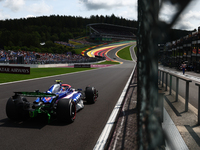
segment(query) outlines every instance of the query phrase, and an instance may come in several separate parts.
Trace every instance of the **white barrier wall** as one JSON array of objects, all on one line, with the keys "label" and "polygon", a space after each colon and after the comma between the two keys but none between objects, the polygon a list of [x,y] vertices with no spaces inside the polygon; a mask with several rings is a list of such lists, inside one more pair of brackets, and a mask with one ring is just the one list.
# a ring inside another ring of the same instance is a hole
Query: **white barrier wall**
[{"label": "white barrier wall", "polygon": [[69,65],[67,64],[41,64],[43,65],[39,64],[2,64],[4,63],[0,64],[2,66],[20,66],[24,67],[37,68],[43,68],[58,67],[64,67]]}]

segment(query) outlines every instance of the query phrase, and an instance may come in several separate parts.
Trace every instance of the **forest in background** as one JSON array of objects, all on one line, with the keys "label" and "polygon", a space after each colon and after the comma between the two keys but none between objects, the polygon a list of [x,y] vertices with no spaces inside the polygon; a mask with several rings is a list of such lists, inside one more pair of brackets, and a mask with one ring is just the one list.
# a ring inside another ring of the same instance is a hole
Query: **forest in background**
[{"label": "forest in background", "polygon": [[[137,21],[133,20],[128,20],[121,17],[116,17],[114,14],[110,16],[103,16],[93,15],[89,18],[85,18],[78,16],[62,16],[56,15],[36,17],[32,18],[10,19],[4,20],[0,20],[0,49],[11,50],[19,50],[30,51],[50,53],[65,53],[69,51],[74,52],[74,48],[67,46],[63,46],[55,44],[54,41],[61,41],[68,42],[69,39],[73,39],[79,37],[87,36],[86,29],[86,25],[93,23],[105,23],[123,26],[137,28]],[[188,31],[176,30],[172,29],[170,32],[170,37],[173,37],[172,41],[173,40],[177,39],[186,35],[190,32]],[[41,45],[40,43],[45,43],[45,45]]]},{"label": "forest in background", "polygon": [[[89,33],[86,33],[86,25],[93,23],[106,23],[125,26],[132,27],[137,26],[137,22],[114,16],[116,15],[106,16],[98,16],[98,15],[87,18],[71,16],[66,16],[53,15],[49,16],[44,16],[32,18],[26,18],[16,19],[4,20],[0,21],[0,47],[4,47],[7,51],[8,49],[17,50],[34,51],[39,52],[60,53],[64,53],[70,51],[74,52],[72,47],[66,46],[60,46],[54,43],[54,41],[61,41],[68,42],[69,39],[73,39],[79,37],[85,36]],[[45,43],[45,45],[41,45],[40,43]]]}]

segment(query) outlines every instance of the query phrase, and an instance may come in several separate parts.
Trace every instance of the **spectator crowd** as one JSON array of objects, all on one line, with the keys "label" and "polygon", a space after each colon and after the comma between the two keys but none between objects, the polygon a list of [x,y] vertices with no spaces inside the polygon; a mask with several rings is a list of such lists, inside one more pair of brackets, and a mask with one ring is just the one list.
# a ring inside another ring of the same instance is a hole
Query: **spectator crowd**
[{"label": "spectator crowd", "polygon": [[77,63],[94,62],[99,61],[103,59],[104,58],[89,57],[76,54],[71,54],[73,53],[69,52],[65,54],[61,54],[45,53],[32,52],[19,50],[20,51],[7,50],[9,51],[4,50],[0,50],[0,63],[11,63],[16,64],[19,62],[17,61],[18,57],[23,57],[23,63],[26,64],[44,64],[61,63]]}]

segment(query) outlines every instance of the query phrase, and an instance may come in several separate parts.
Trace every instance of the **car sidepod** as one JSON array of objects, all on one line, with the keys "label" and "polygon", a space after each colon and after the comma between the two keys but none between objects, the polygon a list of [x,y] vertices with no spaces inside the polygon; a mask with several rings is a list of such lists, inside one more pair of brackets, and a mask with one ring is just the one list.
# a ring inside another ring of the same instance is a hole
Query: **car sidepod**
[{"label": "car sidepod", "polygon": [[76,111],[80,111],[79,110],[84,108],[83,100],[81,99],[82,95],[81,92],[76,92],[78,93],[73,94],[72,98],[76,105]]}]

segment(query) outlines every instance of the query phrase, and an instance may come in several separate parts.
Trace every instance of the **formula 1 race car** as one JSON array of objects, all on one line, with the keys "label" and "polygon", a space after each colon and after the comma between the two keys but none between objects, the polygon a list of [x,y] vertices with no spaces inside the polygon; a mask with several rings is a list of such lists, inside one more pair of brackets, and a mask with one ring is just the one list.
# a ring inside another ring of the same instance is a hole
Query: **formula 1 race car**
[{"label": "formula 1 race car", "polygon": [[[48,118],[48,120],[49,124],[52,116],[56,116],[57,119],[63,122],[70,123],[71,123],[75,120],[76,116],[76,112],[83,108],[84,108],[83,100],[90,104],[95,102],[98,96],[98,92],[95,87],[86,87],[84,92],[80,89],[75,89],[70,86],[72,85],[67,84],[63,84],[62,85],[61,80],[56,80],[56,84],[54,84],[45,92],[39,92],[39,89],[34,92],[15,92],[14,91],[15,95],[9,98],[6,105],[6,113],[9,119],[17,121],[22,121],[35,117],[39,114],[47,114]],[[32,103],[28,102],[26,98],[24,97],[37,97],[35,101]]]}]

